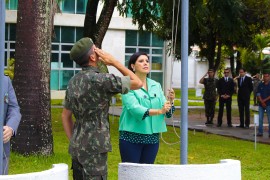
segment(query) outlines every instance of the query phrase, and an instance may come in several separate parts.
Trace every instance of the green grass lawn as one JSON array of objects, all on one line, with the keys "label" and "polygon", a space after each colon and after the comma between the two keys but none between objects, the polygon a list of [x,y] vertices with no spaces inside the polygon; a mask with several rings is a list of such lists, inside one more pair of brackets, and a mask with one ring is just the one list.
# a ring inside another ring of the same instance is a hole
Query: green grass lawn
[{"label": "green grass lawn", "polygon": [[[270,146],[263,144],[257,144],[257,150],[255,151],[253,142],[244,141],[232,138],[224,137],[216,135],[190,131],[188,135],[188,164],[199,164],[218,163],[222,159],[235,159],[241,161],[242,175],[242,179],[246,180],[255,179],[270,179],[270,163],[268,157]],[[52,118],[54,142],[54,155],[48,157],[42,156],[24,156],[13,153],[11,154],[10,163],[10,174],[26,173],[40,171],[48,169],[55,163],[66,163],[70,166],[71,161],[68,152],[68,142],[62,127],[61,116],[62,109],[52,108]],[[113,147],[113,151],[109,155],[108,166],[109,164],[109,180],[115,180],[119,177],[117,176],[118,168],[118,164],[120,161],[120,156],[118,146],[118,117],[110,117],[111,121],[111,138]],[[180,164],[180,143],[172,145],[168,145],[161,141],[159,151],[155,163],[160,164]],[[179,140],[172,127],[169,127],[167,133],[163,133],[164,140],[169,143],[174,143],[179,141]],[[176,129],[178,135],[180,129]],[[70,173],[70,180],[71,176],[71,170]]]},{"label": "green grass lawn", "polygon": [[9,174],[16,174],[34,172],[50,169],[52,166],[52,164],[63,163],[70,165],[71,162],[70,157],[67,152],[68,142],[67,138],[66,137],[62,126],[61,115],[62,109],[58,108],[52,108],[52,126],[53,130],[54,148],[54,155],[50,156],[23,156],[16,153],[11,153],[10,163]]},{"label": "green grass lawn", "polygon": [[[193,132],[189,132],[188,153],[188,164],[194,164],[217,163],[222,159],[236,159],[241,160],[242,170],[242,175],[243,179],[270,179],[270,163],[266,157],[268,153],[270,146],[263,144],[258,144],[256,152],[254,149],[254,143],[215,135],[196,132],[195,135]],[[68,152],[68,142],[63,129],[61,119],[62,108],[52,108],[52,121],[54,144],[54,154],[51,156],[23,156],[15,153],[11,153],[9,174],[14,174],[34,172],[46,170],[52,167],[52,164],[61,163],[67,163],[70,168],[71,161]],[[113,151],[109,154],[109,158],[108,162],[109,166],[109,179],[117,180],[118,164],[120,161],[120,156],[118,148],[118,117],[111,118],[111,132]],[[161,141],[158,155],[156,159],[156,164],[180,164],[180,143],[173,145],[168,145]],[[189,89],[188,94],[188,100],[195,100],[195,102],[189,102],[188,106],[203,106],[204,104],[201,97],[195,97],[195,89]],[[172,127],[168,127],[168,132],[163,134],[164,139],[170,143],[175,143],[179,140]],[[63,100],[52,100],[51,105],[63,105]],[[116,95],[116,105],[121,105],[121,94]],[[181,90],[175,89],[177,99],[180,99]],[[194,109],[191,113],[202,113],[202,110]],[[236,94],[233,97],[233,105],[237,105],[236,98]],[[233,108],[232,115],[238,114],[238,110],[234,109]],[[177,106],[181,105],[180,101],[176,99],[175,104]],[[180,115],[180,111],[176,111],[174,115]],[[69,172],[70,179],[72,179],[71,170]],[[179,134],[179,129],[177,129],[177,134]]]}]

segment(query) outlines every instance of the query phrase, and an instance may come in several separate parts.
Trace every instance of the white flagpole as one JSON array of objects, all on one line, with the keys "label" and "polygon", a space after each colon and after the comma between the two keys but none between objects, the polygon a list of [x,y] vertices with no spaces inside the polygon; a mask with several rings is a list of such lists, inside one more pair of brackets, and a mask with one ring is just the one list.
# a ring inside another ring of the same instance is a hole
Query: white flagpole
[{"label": "white flagpole", "polygon": [[181,105],[181,148],[180,146],[181,152],[180,151],[181,159],[181,164],[187,164],[188,162],[187,158],[188,142],[188,46],[189,43],[188,38],[188,34],[189,30],[188,26],[189,6],[189,0],[182,0],[181,3],[181,55]]}]

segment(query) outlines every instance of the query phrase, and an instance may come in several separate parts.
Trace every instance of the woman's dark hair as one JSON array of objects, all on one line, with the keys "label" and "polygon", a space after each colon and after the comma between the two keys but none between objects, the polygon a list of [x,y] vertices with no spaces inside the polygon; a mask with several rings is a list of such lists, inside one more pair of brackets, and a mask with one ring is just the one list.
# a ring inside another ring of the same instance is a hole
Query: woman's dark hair
[{"label": "woman's dark hair", "polygon": [[132,66],[131,68],[131,64],[135,64],[139,56],[144,55],[148,57],[149,60],[148,54],[147,56],[147,53],[143,52],[137,52],[135,53],[130,57],[128,65],[128,69],[132,71],[133,72],[134,72]]}]

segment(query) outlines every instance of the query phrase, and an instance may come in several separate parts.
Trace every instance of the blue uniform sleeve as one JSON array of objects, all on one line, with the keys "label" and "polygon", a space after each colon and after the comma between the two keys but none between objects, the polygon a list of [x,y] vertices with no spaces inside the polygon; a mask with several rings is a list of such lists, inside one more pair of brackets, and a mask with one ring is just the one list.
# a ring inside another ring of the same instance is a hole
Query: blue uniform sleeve
[{"label": "blue uniform sleeve", "polygon": [[5,118],[6,125],[12,128],[14,133],[13,135],[15,135],[21,119],[21,115],[20,110],[15,93],[15,92],[11,83],[10,79],[8,79],[8,107],[7,114]]}]

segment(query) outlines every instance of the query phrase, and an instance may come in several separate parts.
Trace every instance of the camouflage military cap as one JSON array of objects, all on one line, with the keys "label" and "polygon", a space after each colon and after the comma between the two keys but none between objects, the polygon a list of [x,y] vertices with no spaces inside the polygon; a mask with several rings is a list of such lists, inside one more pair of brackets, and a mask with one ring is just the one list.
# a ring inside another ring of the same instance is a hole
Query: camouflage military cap
[{"label": "camouflage military cap", "polygon": [[79,63],[81,59],[81,57],[82,59],[84,55],[87,54],[94,44],[91,38],[85,37],[81,39],[74,44],[70,52],[70,59],[74,61],[79,64],[81,63]]}]

